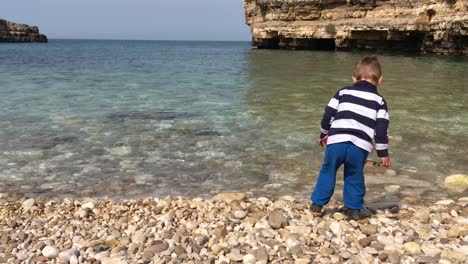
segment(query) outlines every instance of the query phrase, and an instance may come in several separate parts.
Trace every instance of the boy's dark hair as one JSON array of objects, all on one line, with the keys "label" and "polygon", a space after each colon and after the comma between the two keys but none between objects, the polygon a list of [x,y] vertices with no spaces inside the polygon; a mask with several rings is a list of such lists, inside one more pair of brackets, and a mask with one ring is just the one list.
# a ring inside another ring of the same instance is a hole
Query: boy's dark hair
[{"label": "boy's dark hair", "polygon": [[357,81],[364,79],[370,79],[374,81],[376,83],[378,83],[382,75],[381,66],[381,65],[377,56],[366,56],[358,61],[355,65],[353,71],[353,77],[355,77]]}]

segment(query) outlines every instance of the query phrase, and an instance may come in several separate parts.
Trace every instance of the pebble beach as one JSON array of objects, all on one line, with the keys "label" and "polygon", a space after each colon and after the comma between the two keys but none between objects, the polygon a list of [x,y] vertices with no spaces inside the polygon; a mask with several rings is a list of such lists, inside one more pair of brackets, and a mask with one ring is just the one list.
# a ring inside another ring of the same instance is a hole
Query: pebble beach
[{"label": "pebble beach", "polygon": [[441,200],[429,205],[416,196],[404,196],[398,204],[375,210],[371,217],[357,221],[347,219],[338,209],[343,205],[333,200],[320,217],[313,216],[308,208],[310,204],[307,200],[289,196],[272,199],[264,197],[256,197],[251,193],[221,193],[209,198],[187,198],[183,197],[147,198],[123,200],[71,199],[58,200],[46,199],[18,198],[4,194],[0,199],[0,263],[101,263],[105,264],[146,263],[242,263],[250,264],[273,263],[455,263],[466,263],[468,252],[468,197]]}]

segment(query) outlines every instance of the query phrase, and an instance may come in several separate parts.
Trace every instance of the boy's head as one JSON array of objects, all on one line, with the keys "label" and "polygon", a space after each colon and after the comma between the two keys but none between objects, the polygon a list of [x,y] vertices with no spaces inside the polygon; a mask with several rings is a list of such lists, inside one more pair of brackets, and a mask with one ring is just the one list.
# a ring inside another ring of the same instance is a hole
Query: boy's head
[{"label": "boy's head", "polygon": [[353,82],[364,80],[368,81],[372,83],[377,86],[381,83],[383,79],[382,75],[381,66],[377,56],[366,56],[358,61],[354,67],[352,76]]}]

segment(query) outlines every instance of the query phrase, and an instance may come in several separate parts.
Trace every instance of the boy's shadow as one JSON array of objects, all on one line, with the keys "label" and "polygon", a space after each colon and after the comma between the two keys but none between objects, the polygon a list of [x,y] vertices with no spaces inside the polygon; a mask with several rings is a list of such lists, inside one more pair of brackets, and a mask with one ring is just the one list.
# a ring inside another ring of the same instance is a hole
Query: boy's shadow
[{"label": "boy's shadow", "polygon": [[[394,214],[398,213],[400,209],[400,205],[401,197],[397,194],[387,194],[369,201],[365,202],[363,212],[367,216],[365,217],[370,217],[375,214],[379,211],[389,210],[390,212]],[[346,211],[343,206],[342,208],[333,208],[324,210],[323,215],[332,215],[337,212],[343,213]]]}]

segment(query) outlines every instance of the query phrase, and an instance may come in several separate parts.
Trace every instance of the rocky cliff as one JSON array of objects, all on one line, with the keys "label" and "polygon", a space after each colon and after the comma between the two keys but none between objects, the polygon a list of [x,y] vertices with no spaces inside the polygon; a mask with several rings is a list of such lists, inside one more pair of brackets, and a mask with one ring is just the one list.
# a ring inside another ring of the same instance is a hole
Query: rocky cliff
[{"label": "rocky cliff", "polygon": [[0,42],[44,42],[44,43],[48,41],[45,35],[39,33],[38,27],[34,26],[29,26],[24,24],[20,24],[14,23],[1,19],[0,20]]},{"label": "rocky cliff", "polygon": [[468,55],[468,0],[244,0],[246,23],[251,27],[252,37],[252,44],[260,48],[307,49],[331,50],[340,49],[359,49],[398,50],[460,55]]}]

